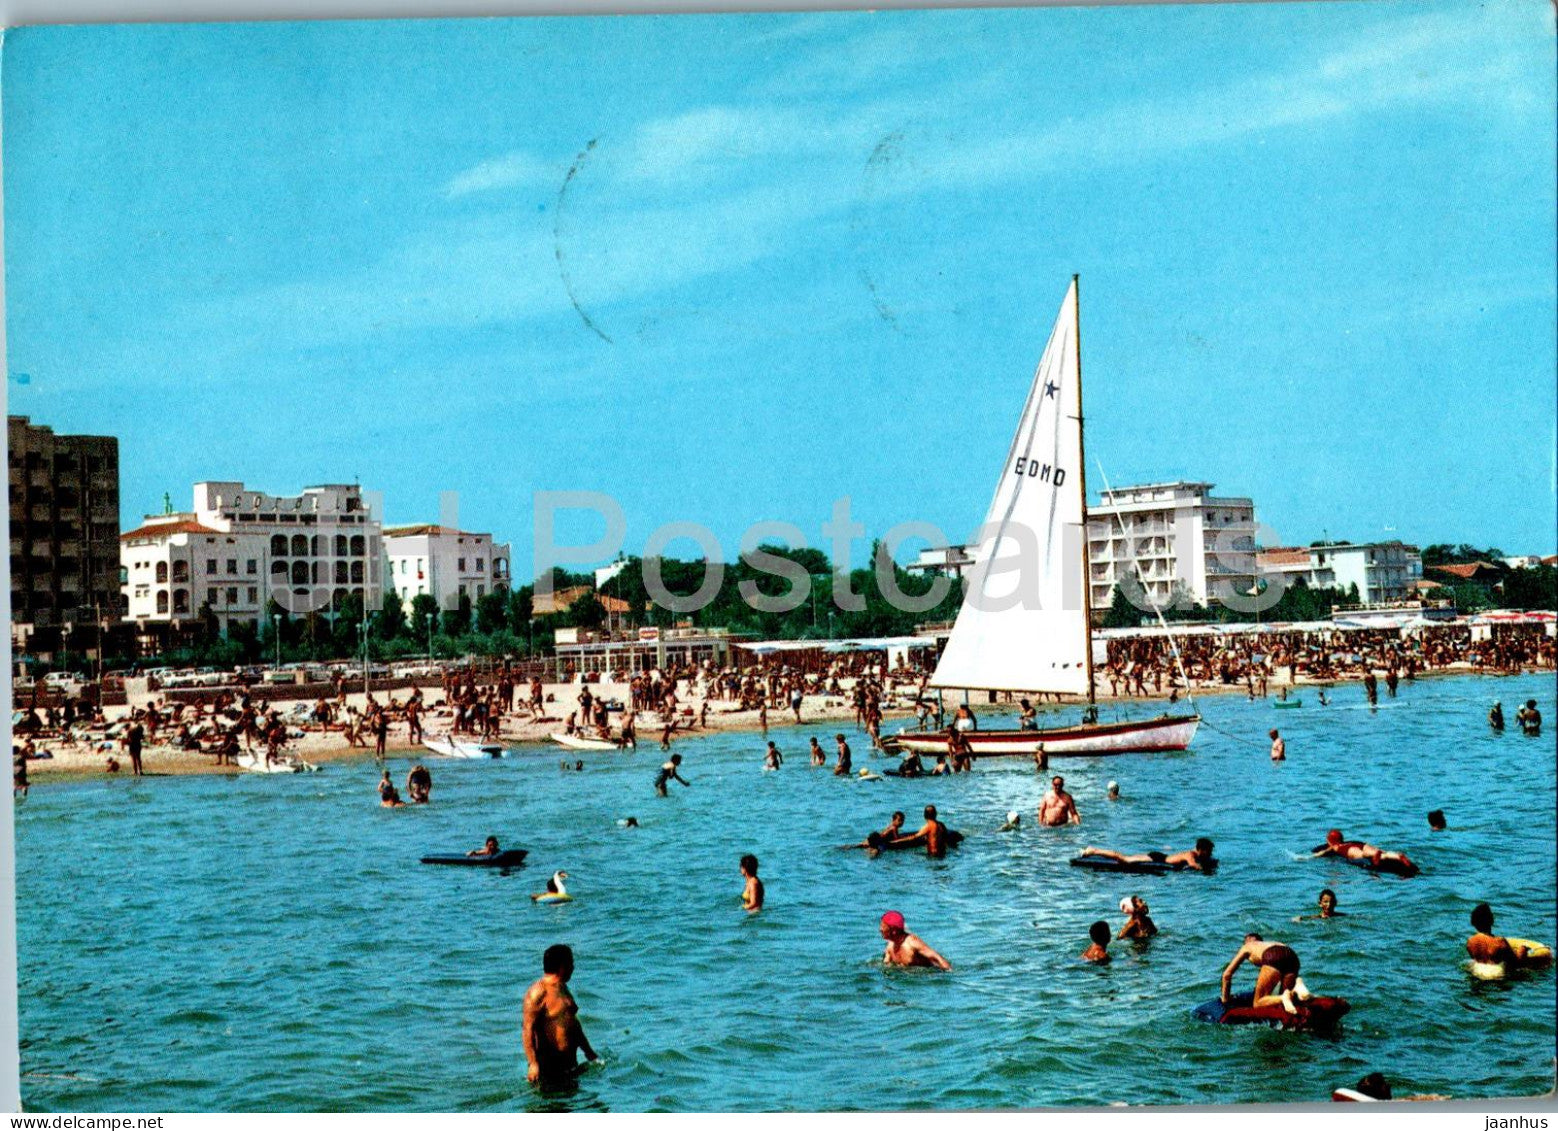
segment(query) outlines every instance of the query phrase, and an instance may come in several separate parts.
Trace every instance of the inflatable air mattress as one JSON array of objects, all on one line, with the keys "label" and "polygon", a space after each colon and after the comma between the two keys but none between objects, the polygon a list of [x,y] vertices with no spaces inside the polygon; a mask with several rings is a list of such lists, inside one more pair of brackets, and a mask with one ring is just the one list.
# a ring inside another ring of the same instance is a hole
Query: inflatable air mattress
[{"label": "inflatable air mattress", "polygon": [[505,850],[490,856],[468,856],[461,854],[435,854],[422,857],[420,863],[430,865],[442,865],[468,867],[488,867],[507,868],[521,866],[528,854],[528,850],[519,849],[515,850]]},{"label": "inflatable air mattress", "polygon": [[1235,995],[1226,1004],[1215,998],[1191,1010],[1191,1016],[1200,1021],[1226,1025],[1249,1024],[1316,1032],[1334,1030],[1351,1006],[1344,998],[1314,997],[1298,1005],[1298,1014],[1291,1014],[1279,1005],[1256,1008],[1251,1005],[1253,992]]}]

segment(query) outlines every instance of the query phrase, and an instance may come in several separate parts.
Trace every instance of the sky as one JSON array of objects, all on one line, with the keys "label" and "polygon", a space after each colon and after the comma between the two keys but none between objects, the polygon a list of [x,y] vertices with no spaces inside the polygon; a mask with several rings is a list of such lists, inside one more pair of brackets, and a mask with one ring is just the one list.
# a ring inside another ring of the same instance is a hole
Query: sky
[{"label": "sky", "polygon": [[[2,64],[8,409],[59,430],[119,436],[124,528],[211,478],[287,495],[313,483],[357,481],[383,495],[389,523],[438,521],[441,492],[458,491],[460,525],[512,541],[516,575],[530,576],[534,491],[597,490],[621,503],[630,554],[666,522],[701,522],[731,559],[754,522],[793,522],[814,546],[840,497],[869,537],[913,519],[962,540],[982,519],[1033,372],[1072,274],[1079,274],[1090,488],[1185,478],[1254,500],[1263,545],[1334,539],[1494,543],[1510,554],[1555,552],[1555,244],[1554,11],[1542,0],[1388,2],[433,21],[29,28],[7,32]],[[605,522],[581,511],[558,519],[561,541],[592,542]]]}]

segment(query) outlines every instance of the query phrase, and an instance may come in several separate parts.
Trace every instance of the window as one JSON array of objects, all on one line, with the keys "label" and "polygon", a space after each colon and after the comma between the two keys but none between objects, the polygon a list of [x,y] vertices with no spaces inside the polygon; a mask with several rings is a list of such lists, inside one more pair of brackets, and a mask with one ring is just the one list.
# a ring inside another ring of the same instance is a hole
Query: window
[{"label": "window", "polygon": [[291,552],[293,556],[306,556],[309,551],[309,541],[306,536],[299,534],[291,537]]},{"label": "window", "polygon": [[155,578],[156,582],[160,584],[168,582],[168,563],[164,562],[156,562]]},{"label": "window", "polygon": [[270,552],[272,556],[283,557],[287,555],[288,551],[288,540],[286,536],[281,534],[276,534],[271,537],[270,548]]},{"label": "window", "polygon": [[166,614],[169,610],[169,598],[166,590],[158,590],[156,597],[156,610],[158,614]]},{"label": "window", "polygon": [[238,603],[238,596],[239,590],[235,587],[230,587],[227,591],[227,601],[230,605]]},{"label": "window", "polygon": [[248,559],[246,563],[246,573],[249,575],[257,575],[257,561],[254,559]]},{"label": "window", "polygon": [[257,603],[258,597],[258,592],[257,587],[251,586],[247,588],[247,600],[249,604],[253,604]]},{"label": "window", "polygon": [[208,575],[213,575],[217,573],[217,563],[215,559],[207,559],[207,571]]},{"label": "window", "polygon": [[461,596],[466,595],[466,586],[463,582],[459,584],[458,591]]},{"label": "window", "polygon": [[459,572],[465,572],[466,568],[466,559],[462,557],[457,560],[457,568]]},{"label": "window", "polygon": [[227,575],[237,575],[238,571],[238,563],[236,559],[227,559]]},{"label": "window", "polygon": [[484,573],[486,564],[485,559],[478,558],[476,561],[476,572],[480,573]]},{"label": "window", "polygon": [[476,587],[476,596],[479,598],[485,596],[485,586],[479,583]]}]

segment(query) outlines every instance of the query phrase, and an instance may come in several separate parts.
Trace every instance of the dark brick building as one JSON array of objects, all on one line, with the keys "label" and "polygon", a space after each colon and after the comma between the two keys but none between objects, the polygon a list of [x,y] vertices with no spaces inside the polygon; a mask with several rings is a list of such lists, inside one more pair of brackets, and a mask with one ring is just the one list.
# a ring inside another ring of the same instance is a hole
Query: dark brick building
[{"label": "dark brick building", "polygon": [[118,441],[114,437],[56,435],[50,428],[32,425],[26,417],[8,417],[9,521],[12,629],[16,652],[56,661],[59,649],[82,656],[97,651],[100,623],[116,623],[123,614],[120,582]]}]

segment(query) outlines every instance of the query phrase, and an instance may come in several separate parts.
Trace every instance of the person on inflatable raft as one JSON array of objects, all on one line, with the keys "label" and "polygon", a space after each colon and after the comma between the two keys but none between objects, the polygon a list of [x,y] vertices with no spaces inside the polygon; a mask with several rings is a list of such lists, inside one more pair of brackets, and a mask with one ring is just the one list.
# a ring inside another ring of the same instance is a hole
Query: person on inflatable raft
[{"label": "person on inflatable raft", "polygon": [[1365,842],[1345,840],[1341,831],[1332,828],[1327,834],[1326,843],[1313,850],[1314,857],[1334,855],[1350,861],[1365,863],[1377,870],[1384,866],[1386,870],[1399,870],[1405,873],[1416,873],[1419,867],[1403,853],[1386,851]]}]

